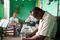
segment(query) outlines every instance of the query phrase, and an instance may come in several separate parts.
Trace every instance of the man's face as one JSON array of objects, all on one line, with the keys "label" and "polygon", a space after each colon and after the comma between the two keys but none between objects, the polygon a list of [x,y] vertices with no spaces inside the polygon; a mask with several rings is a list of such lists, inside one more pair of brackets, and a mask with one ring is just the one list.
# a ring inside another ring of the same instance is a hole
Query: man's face
[{"label": "man's face", "polygon": [[13,13],[13,17],[16,18],[16,13]]},{"label": "man's face", "polygon": [[33,17],[39,20],[40,18],[41,20],[42,14],[35,13],[32,11],[31,13]]},{"label": "man's face", "polygon": [[33,16],[34,15],[32,11],[31,13],[29,14]]},{"label": "man's face", "polygon": [[34,13],[33,10],[30,14],[33,18],[37,20],[37,19],[38,18],[34,17]]}]

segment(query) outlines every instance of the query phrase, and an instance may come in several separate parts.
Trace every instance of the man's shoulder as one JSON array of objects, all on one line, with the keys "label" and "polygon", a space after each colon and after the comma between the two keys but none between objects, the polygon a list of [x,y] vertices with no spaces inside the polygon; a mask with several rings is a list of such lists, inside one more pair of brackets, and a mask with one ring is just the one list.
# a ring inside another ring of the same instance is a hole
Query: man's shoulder
[{"label": "man's shoulder", "polygon": [[10,17],[11,20],[13,17]]},{"label": "man's shoulder", "polygon": [[17,17],[14,19],[19,19]]},{"label": "man's shoulder", "polygon": [[45,13],[50,17],[57,18],[55,16],[46,11]]},{"label": "man's shoulder", "polygon": [[13,19],[13,17],[10,17],[10,19]]}]

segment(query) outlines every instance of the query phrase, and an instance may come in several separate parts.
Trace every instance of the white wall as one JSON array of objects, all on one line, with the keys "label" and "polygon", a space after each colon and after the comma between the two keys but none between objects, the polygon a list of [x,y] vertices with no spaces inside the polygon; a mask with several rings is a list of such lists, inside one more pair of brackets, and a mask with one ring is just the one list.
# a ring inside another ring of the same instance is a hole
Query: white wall
[{"label": "white wall", "polygon": [[43,0],[42,3],[42,9],[49,12],[51,14],[55,16],[57,16],[57,7],[58,1],[54,1],[50,3],[52,4],[48,5],[47,3],[49,2],[47,0]]},{"label": "white wall", "polygon": [[[59,11],[58,16],[60,16],[60,11]],[[59,10],[60,10],[60,5],[59,6]],[[60,4],[60,0],[59,3]]]}]

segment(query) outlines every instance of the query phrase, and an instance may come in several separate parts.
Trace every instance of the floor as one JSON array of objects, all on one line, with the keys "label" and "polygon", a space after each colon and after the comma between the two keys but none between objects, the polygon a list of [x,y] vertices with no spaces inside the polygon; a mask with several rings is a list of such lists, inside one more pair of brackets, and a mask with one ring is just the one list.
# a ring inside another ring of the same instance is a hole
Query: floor
[{"label": "floor", "polygon": [[22,40],[21,37],[4,37],[3,40]]}]

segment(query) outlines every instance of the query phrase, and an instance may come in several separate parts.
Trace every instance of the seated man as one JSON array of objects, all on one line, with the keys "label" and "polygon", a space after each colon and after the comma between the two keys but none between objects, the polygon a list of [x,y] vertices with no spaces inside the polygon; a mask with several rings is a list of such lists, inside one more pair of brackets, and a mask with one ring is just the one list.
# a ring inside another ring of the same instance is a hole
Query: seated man
[{"label": "seated man", "polygon": [[54,40],[54,38],[56,34],[57,27],[56,22],[56,18],[52,15],[45,11],[37,7],[35,7],[32,11],[33,16],[37,19],[40,20],[39,23],[39,25],[37,29],[30,35],[26,36],[27,37],[22,39],[24,40],[52,40],[53,39]]},{"label": "seated man", "polygon": [[25,20],[25,22],[29,22],[33,21],[34,22],[38,21],[35,17],[34,19],[32,12],[30,12],[30,16]]},{"label": "seated man", "polygon": [[15,16],[17,15],[16,12],[13,12],[13,16],[11,17],[9,21],[8,28],[9,30],[13,30],[14,29],[14,25],[16,30],[17,36],[19,34],[20,26],[18,18]]},{"label": "seated man", "polygon": [[[25,31],[27,35],[28,33],[30,34],[31,33],[37,28],[38,25],[39,24],[38,19],[37,19],[33,17],[32,11],[30,11],[30,14],[28,18],[25,20],[25,23],[26,23],[26,27],[25,26],[23,27],[24,28],[23,31]],[[29,30],[26,32],[24,29],[26,28]],[[27,32],[28,32],[28,33]]]},{"label": "seated man", "polygon": [[39,20],[33,17],[33,15],[31,11],[29,16],[25,21],[28,25],[29,26],[37,26],[35,25],[39,23]]}]

